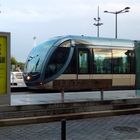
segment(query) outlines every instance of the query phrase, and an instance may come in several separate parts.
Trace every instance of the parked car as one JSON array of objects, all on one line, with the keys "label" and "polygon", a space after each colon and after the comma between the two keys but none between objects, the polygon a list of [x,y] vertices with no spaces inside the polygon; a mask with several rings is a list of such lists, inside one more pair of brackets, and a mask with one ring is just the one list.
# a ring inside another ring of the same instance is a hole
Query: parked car
[{"label": "parked car", "polygon": [[26,86],[24,82],[23,76],[23,72],[11,72],[11,87],[26,87]]}]

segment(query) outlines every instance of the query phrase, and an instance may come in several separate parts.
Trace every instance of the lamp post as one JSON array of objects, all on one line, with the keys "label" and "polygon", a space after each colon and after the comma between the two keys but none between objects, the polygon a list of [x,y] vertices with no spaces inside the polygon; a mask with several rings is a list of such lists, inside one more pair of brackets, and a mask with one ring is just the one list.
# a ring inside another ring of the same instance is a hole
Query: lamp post
[{"label": "lamp post", "polygon": [[97,18],[94,18],[94,19],[97,23],[92,24],[96,26],[97,26],[97,37],[99,37],[99,26],[103,25],[103,23],[100,23],[101,18],[99,16],[99,5],[98,8]]},{"label": "lamp post", "polygon": [[130,7],[125,7],[125,8],[119,11],[113,12],[107,11],[103,11],[106,13],[110,13],[115,15],[115,37],[117,40],[117,27],[118,29],[117,24],[117,15],[123,13],[129,12]]},{"label": "lamp post", "polygon": [[36,41],[37,37],[35,35],[33,38],[33,46],[34,48],[37,44]]}]

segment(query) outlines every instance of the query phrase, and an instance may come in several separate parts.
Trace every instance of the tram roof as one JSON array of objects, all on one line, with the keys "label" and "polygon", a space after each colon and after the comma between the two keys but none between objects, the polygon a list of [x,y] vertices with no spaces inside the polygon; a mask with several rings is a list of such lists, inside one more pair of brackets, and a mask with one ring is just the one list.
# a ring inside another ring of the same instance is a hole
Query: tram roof
[{"label": "tram roof", "polygon": [[70,35],[66,36],[62,36],[56,37],[56,40],[60,40],[60,42],[62,42],[66,40],[71,39],[77,44],[85,44],[95,46],[108,46],[123,47],[130,47],[130,48],[134,47],[134,41],[132,40],[125,39],[121,39],[105,38],[101,38],[95,37],[85,36],[81,35],[83,36],[77,36]]}]

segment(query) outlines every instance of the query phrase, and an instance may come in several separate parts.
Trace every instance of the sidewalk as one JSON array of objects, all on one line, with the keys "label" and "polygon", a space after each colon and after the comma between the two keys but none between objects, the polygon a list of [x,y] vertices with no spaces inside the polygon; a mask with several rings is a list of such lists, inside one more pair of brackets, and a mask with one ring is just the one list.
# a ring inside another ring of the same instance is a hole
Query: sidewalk
[{"label": "sidewalk", "polygon": [[[140,114],[136,114],[138,115],[127,115],[119,116],[105,117],[99,118],[87,119],[68,121],[66,123],[66,128],[67,140],[140,140]],[[0,140],[61,140],[61,123],[59,122],[56,122],[52,123],[37,124],[27,125],[13,126],[7,127],[0,127]]]}]

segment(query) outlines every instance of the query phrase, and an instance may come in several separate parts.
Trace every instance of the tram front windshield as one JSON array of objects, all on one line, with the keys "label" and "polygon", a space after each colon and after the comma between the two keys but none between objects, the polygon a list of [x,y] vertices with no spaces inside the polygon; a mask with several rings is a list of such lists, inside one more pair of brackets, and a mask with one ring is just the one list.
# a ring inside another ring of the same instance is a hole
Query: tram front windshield
[{"label": "tram front windshield", "polygon": [[32,50],[28,57],[24,71],[24,72],[29,73],[40,72],[41,70],[44,59],[47,55],[50,49],[57,40],[58,39],[52,39],[54,40],[50,40],[32,49]]}]

